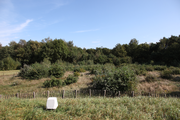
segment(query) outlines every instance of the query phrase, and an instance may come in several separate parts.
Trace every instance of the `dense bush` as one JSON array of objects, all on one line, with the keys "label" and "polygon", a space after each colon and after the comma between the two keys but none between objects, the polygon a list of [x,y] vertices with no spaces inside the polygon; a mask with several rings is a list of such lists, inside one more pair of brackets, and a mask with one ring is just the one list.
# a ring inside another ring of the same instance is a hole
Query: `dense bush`
[{"label": "dense bush", "polygon": [[127,66],[133,70],[136,75],[145,75],[146,74],[146,70],[144,65],[131,64],[127,65]]},{"label": "dense bush", "polygon": [[74,83],[76,83],[78,79],[79,78],[72,76],[74,75],[69,75],[65,81],[64,80],[64,84],[68,85]]},{"label": "dense bush", "polygon": [[48,77],[48,68],[45,66],[41,64],[37,63],[33,64],[31,66],[25,65],[24,66],[24,67],[20,69],[20,71],[18,75],[22,77],[22,78],[29,79],[39,79],[44,77]]},{"label": "dense bush", "polygon": [[176,67],[171,67],[173,66],[169,67],[169,69],[172,73],[173,74],[175,75],[180,74],[180,68]]},{"label": "dense bush", "polygon": [[20,62],[14,60],[10,57],[6,57],[8,58],[4,58],[4,59],[0,61],[0,70],[15,70],[19,67],[21,66]]},{"label": "dense bush", "polygon": [[168,67],[164,66],[156,65],[154,66],[154,70],[156,70],[161,71],[166,69]]},{"label": "dense bush", "polygon": [[172,77],[171,73],[172,75],[172,71],[168,70],[170,69],[165,69],[165,70],[161,72],[161,77],[167,79],[171,79]]},{"label": "dense bush", "polygon": [[55,76],[53,77],[59,78],[63,76],[65,72],[65,69],[61,66],[57,64],[53,64],[50,68],[49,71],[49,75],[51,76]]},{"label": "dense bush", "polygon": [[51,80],[46,80],[43,84],[44,87],[46,88],[53,87],[57,87],[55,86],[60,87],[64,85],[65,85],[62,81],[61,79],[57,79],[54,77],[53,76]]},{"label": "dense bush", "polygon": [[122,91],[123,92],[129,90],[135,90],[137,84],[136,77],[133,71],[133,70],[130,69],[126,66],[122,66],[124,67],[119,68],[114,71],[108,70],[108,69],[100,71],[99,70],[99,74],[95,74],[97,75],[93,78],[93,87],[97,89],[110,90],[114,92],[114,93],[118,91]]},{"label": "dense bush", "polygon": [[146,65],[145,68],[147,71],[153,71],[154,69],[155,68],[151,65]]}]

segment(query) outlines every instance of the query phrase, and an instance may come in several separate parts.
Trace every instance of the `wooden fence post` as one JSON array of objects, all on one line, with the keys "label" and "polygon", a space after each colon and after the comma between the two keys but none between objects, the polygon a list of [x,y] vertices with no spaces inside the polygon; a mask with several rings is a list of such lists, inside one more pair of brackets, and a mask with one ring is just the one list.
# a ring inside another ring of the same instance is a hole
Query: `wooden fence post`
[{"label": "wooden fence post", "polygon": [[35,98],[35,92],[33,92],[33,98]]},{"label": "wooden fence post", "polygon": [[89,89],[89,95],[91,98],[91,89]]},{"label": "wooden fence post", "polygon": [[75,90],[75,98],[77,98],[77,90]]},{"label": "wooden fence post", "polygon": [[104,99],[106,96],[106,90],[104,90]]},{"label": "wooden fence post", "polygon": [[17,99],[19,96],[17,92],[16,95]]},{"label": "wooden fence post", "polygon": [[47,98],[49,98],[49,91],[47,91]]},{"label": "wooden fence post", "polygon": [[151,96],[149,91],[149,98]]},{"label": "wooden fence post", "polygon": [[132,97],[134,97],[134,91],[132,91]]},{"label": "wooden fence post", "polygon": [[65,98],[65,90],[63,90],[62,98]]},{"label": "wooden fence post", "polygon": [[118,97],[120,97],[120,91],[118,91]]}]

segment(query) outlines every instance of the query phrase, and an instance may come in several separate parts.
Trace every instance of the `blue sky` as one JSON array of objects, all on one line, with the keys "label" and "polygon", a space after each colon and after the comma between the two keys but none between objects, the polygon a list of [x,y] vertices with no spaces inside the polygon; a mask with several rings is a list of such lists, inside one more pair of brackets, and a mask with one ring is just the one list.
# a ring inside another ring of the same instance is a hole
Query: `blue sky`
[{"label": "blue sky", "polygon": [[0,0],[0,43],[4,46],[13,41],[19,42],[20,39],[29,40],[36,40],[40,42],[43,39],[49,37],[53,39],[63,39],[66,41],[73,41],[74,45],[83,48],[89,48],[104,47],[112,49],[117,43],[124,44],[128,44],[131,39],[135,38],[141,43],[145,43],[158,42],[161,38],[165,37],[169,38],[172,34],[176,36],[180,35],[180,0],[112,0]]}]

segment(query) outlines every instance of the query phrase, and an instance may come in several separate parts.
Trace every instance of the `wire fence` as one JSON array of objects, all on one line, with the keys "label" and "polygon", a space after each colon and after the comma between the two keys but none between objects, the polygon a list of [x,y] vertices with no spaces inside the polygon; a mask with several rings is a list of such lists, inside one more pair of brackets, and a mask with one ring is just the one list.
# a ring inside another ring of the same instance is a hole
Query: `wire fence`
[{"label": "wire fence", "polygon": [[62,99],[67,98],[83,98],[100,97],[121,97],[125,96],[134,97],[141,96],[158,97],[175,97],[180,98],[180,92],[168,93],[162,93],[150,92],[152,93],[138,92],[130,91],[126,92],[116,91],[117,92],[103,90],[87,89],[85,90],[60,90],[48,91],[40,92],[24,93],[20,93],[5,95],[0,95],[0,99],[6,99],[14,97],[22,99],[29,99],[40,98],[57,97],[62,97]]}]

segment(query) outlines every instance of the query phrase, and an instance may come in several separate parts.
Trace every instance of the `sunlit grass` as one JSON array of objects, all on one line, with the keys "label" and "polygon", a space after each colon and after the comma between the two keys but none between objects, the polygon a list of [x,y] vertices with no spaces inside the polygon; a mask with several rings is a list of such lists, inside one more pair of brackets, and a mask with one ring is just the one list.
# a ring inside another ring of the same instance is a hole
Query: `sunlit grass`
[{"label": "sunlit grass", "polygon": [[7,75],[11,75],[19,73],[20,70],[10,70],[8,71],[0,71],[0,76]]},{"label": "sunlit grass", "polygon": [[176,98],[161,98],[141,97],[137,97],[133,98],[129,97],[124,97],[122,98],[96,98],[64,99],[58,98],[58,108],[55,110],[46,110],[46,98],[26,99],[20,99],[16,98],[6,99],[0,100],[0,119],[13,119],[17,120],[30,119],[71,119],[75,120],[80,119],[91,120],[89,119],[98,120],[109,120],[107,119],[122,120],[129,119],[140,120],[144,119],[145,120],[161,119],[172,120],[180,120],[180,99]]}]

